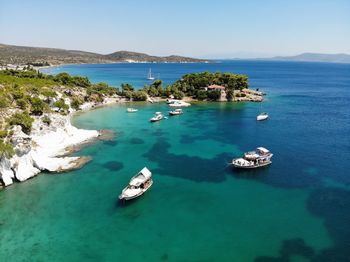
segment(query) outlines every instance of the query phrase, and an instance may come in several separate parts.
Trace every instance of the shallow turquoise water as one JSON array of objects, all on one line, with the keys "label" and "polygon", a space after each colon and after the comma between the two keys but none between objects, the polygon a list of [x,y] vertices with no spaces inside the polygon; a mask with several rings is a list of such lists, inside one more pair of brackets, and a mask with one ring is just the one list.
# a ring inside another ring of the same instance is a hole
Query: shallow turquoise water
[{"label": "shallow turquoise water", "polygon": [[[77,155],[91,155],[94,159],[80,170],[63,174],[43,174],[25,183],[13,185],[0,192],[0,261],[174,261],[347,261],[349,257],[350,181],[347,161],[337,161],[340,154],[344,160],[349,159],[349,92],[349,65],[297,64],[280,63],[250,66],[236,62],[230,66],[251,75],[253,84],[266,87],[270,95],[262,107],[272,116],[268,121],[261,123],[254,121],[260,105],[252,103],[229,104],[221,103],[198,103],[184,110],[184,114],[152,124],[147,121],[155,111],[167,112],[169,108],[164,104],[131,104],[140,110],[132,115],[125,112],[128,104],[103,108],[79,115],[72,120],[76,126],[89,129],[113,129],[116,133],[116,140],[101,142],[86,147]],[[231,158],[260,145],[266,146],[275,154],[272,166],[261,170],[239,172],[227,166]],[[117,196],[132,176],[145,165],[154,173],[154,185],[143,197],[127,205],[118,204]]]}]

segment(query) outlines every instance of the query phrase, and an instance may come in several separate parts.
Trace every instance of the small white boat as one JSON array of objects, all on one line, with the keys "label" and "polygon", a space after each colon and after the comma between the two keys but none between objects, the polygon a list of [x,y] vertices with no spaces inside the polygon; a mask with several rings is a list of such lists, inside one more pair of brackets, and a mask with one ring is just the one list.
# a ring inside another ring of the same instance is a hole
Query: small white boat
[{"label": "small white boat", "polygon": [[132,108],[127,108],[127,112],[129,113],[133,113],[138,111],[138,109]]},{"label": "small white boat", "polygon": [[149,80],[154,80],[155,79],[152,75],[151,69],[149,69],[149,72],[147,78]]},{"label": "small white boat", "polygon": [[119,195],[119,199],[124,200],[130,200],[136,198],[140,196],[144,193],[152,186],[153,182],[152,177],[152,173],[146,168],[148,167],[144,167],[138,174],[131,178],[130,182],[129,182],[128,186],[123,189],[121,194]]},{"label": "small white boat", "polygon": [[237,168],[250,169],[266,166],[272,163],[271,159],[273,155],[269,150],[263,147],[259,147],[254,151],[253,151],[245,153],[243,157],[234,159],[232,161],[232,165]]},{"label": "small white boat", "polygon": [[180,100],[173,100],[169,103],[167,104],[171,107],[186,107],[191,106],[191,104]]},{"label": "small white boat", "polygon": [[262,121],[268,119],[269,116],[268,113],[264,112],[262,113],[260,113],[257,117],[257,121]]},{"label": "small white boat", "polygon": [[172,116],[179,115],[183,114],[183,110],[180,108],[178,108],[174,110],[169,112],[169,115]]},{"label": "small white boat", "polygon": [[164,117],[162,113],[160,112],[156,112],[154,116],[154,118],[153,116],[150,120],[150,122],[156,122],[162,120]]}]

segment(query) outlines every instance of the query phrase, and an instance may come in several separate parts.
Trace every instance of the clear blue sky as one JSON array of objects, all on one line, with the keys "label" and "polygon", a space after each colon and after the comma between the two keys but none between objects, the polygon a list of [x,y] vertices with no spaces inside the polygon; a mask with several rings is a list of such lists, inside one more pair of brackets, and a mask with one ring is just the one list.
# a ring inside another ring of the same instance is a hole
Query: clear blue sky
[{"label": "clear blue sky", "polygon": [[42,0],[0,0],[0,43],[31,46],[52,47],[83,50],[102,53],[108,53],[120,50],[138,51],[156,55],[175,54],[193,56],[251,56],[290,55],[306,52],[335,53],[350,53],[350,0],[202,0],[99,0],[72,0],[68,1]]}]

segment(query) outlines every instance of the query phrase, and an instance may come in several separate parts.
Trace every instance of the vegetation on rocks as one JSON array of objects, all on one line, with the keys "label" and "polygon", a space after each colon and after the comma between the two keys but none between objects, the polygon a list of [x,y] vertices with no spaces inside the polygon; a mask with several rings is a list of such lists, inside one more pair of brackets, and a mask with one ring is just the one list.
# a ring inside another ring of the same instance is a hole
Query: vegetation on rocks
[{"label": "vegetation on rocks", "polygon": [[[8,143],[11,133],[7,131],[11,130],[12,126],[17,125],[21,126],[23,132],[30,134],[33,122],[35,117],[45,114],[41,119],[44,124],[50,125],[51,120],[46,114],[52,112],[59,112],[66,115],[71,109],[80,110],[80,106],[86,101],[96,103],[103,102],[104,98],[117,95],[119,90],[103,83],[92,84],[87,77],[72,76],[67,73],[62,73],[55,75],[47,75],[28,68],[27,70],[0,70],[0,157],[10,156],[12,152],[9,148],[13,147]],[[137,93],[135,99],[143,98],[144,94]]]},{"label": "vegetation on rocks", "polygon": [[17,125],[21,126],[24,133],[29,134],[31,130],[32,124],[34,120],[28,113],[28,112],[19,112],[14,114],[9,118],[8,119],[8,123],[11,125]]}]

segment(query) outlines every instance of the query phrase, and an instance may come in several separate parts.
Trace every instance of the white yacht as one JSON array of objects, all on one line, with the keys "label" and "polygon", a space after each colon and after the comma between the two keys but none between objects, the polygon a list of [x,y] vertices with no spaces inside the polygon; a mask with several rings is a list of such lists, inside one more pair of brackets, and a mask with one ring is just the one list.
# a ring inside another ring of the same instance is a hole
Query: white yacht
[{"label": "white yacht", "polygon": [[149,72],[147,78],[149,80],[154,80],[155,79],[152,75],[151,69],[149,69]]},{"label": "white yacht", "polygon": [[272,163],[271,159],[273,155],[269,150],[263,147],[259,147],[254,151],[253,151],[245,153],[243,157],[234,159],[232,161],[233,166],[237,168],[251,169],[266,166]]},{"label": "white yacht", "polygon": [[183,110],[181,108],[177,108],[177,109],[170,111],[169,114],[171,116],[179,115],[183,114]]},{"label": "white yacht", "polygon": [[138,111],[138,109],[132,108],[127,108],[127,112],[129,113],[133,113]]},{"label": "white yacht", "polygon": [[162,120],[164,117],[162,113],[160,112],[156,112],[154,116],[150,119],[150,122],[156,122]]},{"label": "white yacht", "polygon": [[152,186],[153,182],[152,177],[152,173],[146,168],[148,167],[144,167],[138,174],[131,178],[130,182],[129,182],[128,186],[123,189],[121,194],[119,195],[119,199],[124,200],[130,200],[136,198],[140,196],[144,193]]},{"label": "white yacht", "polygon": [[170,100],[171,102],[167,104],[171,107],[187,107],[191,105],[190,103],[185,102],[181,100]]},{"label": "white yacht", "polygon": [[260,113],[257,117],[257,121],[262,121],[268,119],[269,116],[268,113],[264,112],[262,113]]}]

